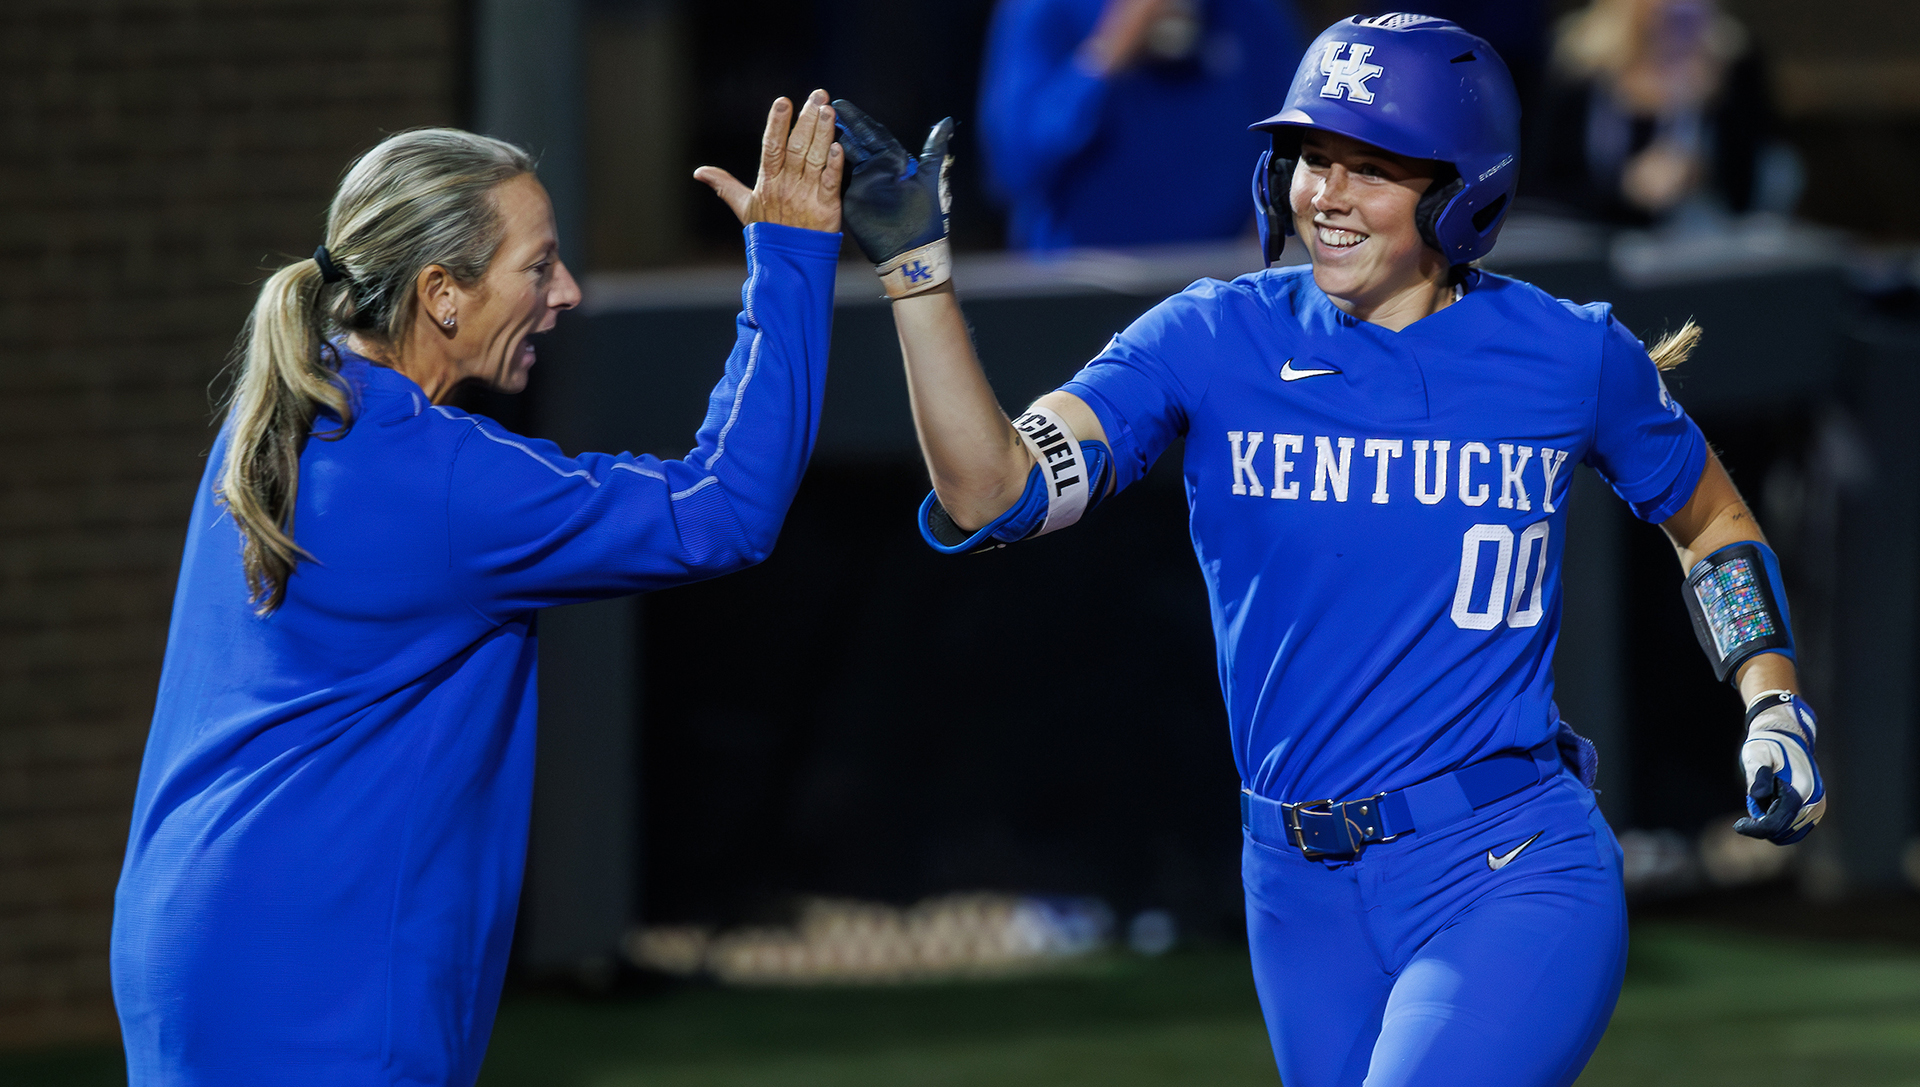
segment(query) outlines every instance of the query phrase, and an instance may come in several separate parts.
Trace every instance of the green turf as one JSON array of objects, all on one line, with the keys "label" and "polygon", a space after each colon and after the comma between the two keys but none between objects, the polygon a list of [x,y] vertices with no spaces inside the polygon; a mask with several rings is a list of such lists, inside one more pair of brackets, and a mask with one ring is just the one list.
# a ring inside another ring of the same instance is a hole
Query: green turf
[{"label": "green turf", "polygon": [[[880,989],[754,990],[690,987],[596,1000],[552,994],[512,994],[503,1007],[481,1087],[901,1087],[1276,1084],[1242,955],[1214,950],[1147,960],[1115,956],[1045,978]],[[1772,1082],[1821,1087],[1920,1087],[1920,953],[1858,944],[1800,942],[1673,923],[1637,925],[1627,983],[1615,1020],[1580,1087],[1744,1087]],[[0,1055],[0,1083],[10,1087],[87,1087],[122,1083],[109,1050]]]},{"label": "green turf", "polygon": [[1635,929],[1625,990],[1607,1034],[1580,1083],[1582,1087],[1742,1087],[1773,1083],[1847,1087],[1903,1087],[1920,1084],[1920,954],[1868,945],[1802,942],[1683,926],[1640,926]]},{"label": "green turf", "polygon": [[524,999],[503,1012],[482,1082],[485,1087],[568,1084],[583,1087],[730,1087],[740,1085],[948,1087],[969,1084],[1123,1085],[1185,1083],[1272,1084],[1275,1076],[1243,956],[1216,953],[1176,955],[1155,961],[1120,956],[1087,963],[1064,975],[1018,980],[887,988],[737,991],[706,987],[650,1002],[588,1005],[556,998]]}]

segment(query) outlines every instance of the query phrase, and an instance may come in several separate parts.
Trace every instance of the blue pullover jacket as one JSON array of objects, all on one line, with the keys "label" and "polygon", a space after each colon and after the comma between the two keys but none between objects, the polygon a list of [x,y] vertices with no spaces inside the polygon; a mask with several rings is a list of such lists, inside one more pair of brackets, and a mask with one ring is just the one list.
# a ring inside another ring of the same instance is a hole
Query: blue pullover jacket
[{"label": "blue pullover jacket", "polygon": [[737,340],[692,451],[683,459],[566,453],[428,399],[408,377],[342,350],[340,374],[355,403],[350,429],[329,441],[340,420],[322,416],[302,455],[293,533],[314,560],[299,564],[280,609],[261,618],[247,599],[237,531],[213,492],[227,437],[216,442],[194,506],[115,910],[111,962],[132,1085],[465,1085],[477,1078],[506,965],[525,855],[535,747],[537,609],[644,591],[740,570],[769,554],[814,445],[824,386],[838,236],[760,223],[746,230],[749,272]]}]

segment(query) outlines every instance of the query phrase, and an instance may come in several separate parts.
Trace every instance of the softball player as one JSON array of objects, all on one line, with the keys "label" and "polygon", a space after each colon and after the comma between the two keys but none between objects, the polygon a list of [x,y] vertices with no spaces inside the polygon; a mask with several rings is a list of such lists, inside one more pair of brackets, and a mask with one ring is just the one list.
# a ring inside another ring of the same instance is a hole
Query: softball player
[{"label": "softball player", "polygon": [[[1281,1075],[1289,1087],[1571,1084],[1601,1036],[1621,985],[1626,942],[1619,851],[1590,791],[1598,759],[1558,717],[1550,667],[1560,619],[1567,494],[1575,464],[1591,465],[1641,517],[1665,527],[1687,572],[1687,601],[1713,665],[1747,700],[1750,815],[1737,828],[1784,844],[1805,835],[1825,806],[1812,755],[1815,719],[1796,692],[1785,597],[1771,551],[1697,427],[1666,393],[1654,360],[1602,304],[1577,306],[1471,264],[1491,248],[1515,188],[1519,109],[1507,70],[1485,42],[1441,19],[1398,13],[1335,23],[1308,50],[1281,111],[1253,126],[1273,138],[1254,175],[1254,201],[1269,264],[1287,231],[1301,234],[1313,264],[1194,284],[1141,316],[1066,384],[1009,423],[983,377],[949,283],[941,177],[950,122],[937,125],[917,161],[855,107],[837,102],[852,171],[844,216],[892,295],[918,431],[935,488],[920,512],[924,535],[940,551],[965,552],[1064,528],[1138,478],[1179,437],[1193,542],[1209,593],[1245,828],[1243,871],[1254,973]],[[1061,614],[1044,656],[1102,653],[1100,634]],[[1669,363],[1685,354],[1686,340],[1655,347]]]},{"label": "softball player", "polygon": [[581,298],[557,251],[551,207],[525,152],[493,139],[441,128],[398,133],[361,157],[340,185],[322,247],[267,280],[248,326],[244,363],[192,511],[155,713],[139,780],[111,939],[113,987],[133,1087],[467,1085],[477,1079],[507,963],[527,841],[533,772],[538,609],[714,577],[759,561],[772,547],[818,433],[837,254],[841,163],[824,92],[797,110],[780,98],[770,115],[755,189],[710,166],[699,172],[745,223],[748,276],[735,346],[687,458],[566,453],[442,403],[462,379],[519,392],[535,359],[529,338]]}]

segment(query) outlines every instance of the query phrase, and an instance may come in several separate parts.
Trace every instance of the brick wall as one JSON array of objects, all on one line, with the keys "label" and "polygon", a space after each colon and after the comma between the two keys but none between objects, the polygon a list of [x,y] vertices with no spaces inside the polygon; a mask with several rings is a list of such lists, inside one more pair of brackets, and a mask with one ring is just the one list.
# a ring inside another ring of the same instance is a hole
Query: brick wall
[{"label": "brick wall", "polygon": [[111,904],[139,758],[157,680],[186,514],[211,433],[209,389],[240,326],[262,267],[310,250],[320,240],[325,204],[344,165],[388,130],[455,120],[459,0],[8,0],[0,6],[0,120],[7,150],[0,158],[0,1046],[114,1036],[106,963]]}]

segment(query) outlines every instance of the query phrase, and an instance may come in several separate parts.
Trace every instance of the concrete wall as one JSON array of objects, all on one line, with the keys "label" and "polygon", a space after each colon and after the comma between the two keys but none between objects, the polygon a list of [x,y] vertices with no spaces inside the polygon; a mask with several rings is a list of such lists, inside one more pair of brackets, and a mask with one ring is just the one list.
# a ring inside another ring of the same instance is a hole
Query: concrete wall
[{"label": "concrete wall", "polygon": [[0,158],[0,630],[0,1046],[114,1036],[107,975],[107,933],[137,767],[156,686],[185,518],[212,434],[211,388],[264,270],[320,241],[326,202],[345,165],[386,131],[456,120],[461,42],[456,0],[10,0],[0,7],[0,112],[8,153]]}]

